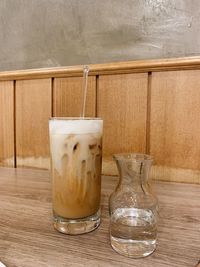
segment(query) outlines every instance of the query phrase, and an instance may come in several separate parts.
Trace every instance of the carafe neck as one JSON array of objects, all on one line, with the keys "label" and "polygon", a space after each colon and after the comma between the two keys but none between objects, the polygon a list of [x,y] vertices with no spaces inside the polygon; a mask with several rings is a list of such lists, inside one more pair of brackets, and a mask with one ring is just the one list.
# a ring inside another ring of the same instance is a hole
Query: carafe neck
[{"label": "carafe neck", "polygon": [[118,183],[118,188],[122,187],[131,190],[142,190],[143,192],[148,190],[149,188],[148,179],[149,181],[149,174],[152,162],[152,160],[150,156],[141,154],[128,154],[122,155],[124,154],[118,154],[120,155],[115,155],[114,158],[117,164],[118,169],[120,176],[119,185]]}]

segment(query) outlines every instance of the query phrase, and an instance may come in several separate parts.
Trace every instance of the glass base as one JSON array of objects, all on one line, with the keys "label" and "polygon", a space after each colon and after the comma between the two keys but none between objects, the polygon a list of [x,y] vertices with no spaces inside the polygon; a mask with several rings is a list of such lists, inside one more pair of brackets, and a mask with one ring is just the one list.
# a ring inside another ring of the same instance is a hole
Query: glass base
[{"label": "glass base", "polygon": [[137,240],[133,240],[117,238],[116,238],[112,236],[110,237],[111,241],[111,245],[114,250],[120,254],[128,257],[135,258],[140,258],[148,256],[154,252],[156,248],[156,240],[147,240],[149,241],[143,240],[139,241]]},{"label": "glass base", "polygon": [[84,218],[76,219],[67,219],[59,216],[54,213],[53,217],[54,219],[54,228],[58,231],[65,234],[74,235],[82,234],[90,232],[96,229],[100,224],[100,210],[98,210],[98,212],[93,215]]}]

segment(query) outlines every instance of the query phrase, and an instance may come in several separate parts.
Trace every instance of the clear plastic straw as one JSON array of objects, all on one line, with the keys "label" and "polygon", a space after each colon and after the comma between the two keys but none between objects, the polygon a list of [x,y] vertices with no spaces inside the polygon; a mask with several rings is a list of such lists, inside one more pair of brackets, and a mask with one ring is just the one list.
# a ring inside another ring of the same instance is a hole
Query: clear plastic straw
[{"label": "clear plastic straw", "polygon": [[85,116],[86,102],[87,96],[87,92],[88,78],[89,68],[86,64],[83,68],[83,97],[82,108],[80,117],[84,118]]}]

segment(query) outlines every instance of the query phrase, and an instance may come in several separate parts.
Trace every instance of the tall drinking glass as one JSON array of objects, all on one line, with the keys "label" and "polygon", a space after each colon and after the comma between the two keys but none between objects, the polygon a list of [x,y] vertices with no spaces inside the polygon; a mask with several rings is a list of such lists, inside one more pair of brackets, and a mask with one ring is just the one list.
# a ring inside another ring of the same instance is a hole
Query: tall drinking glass
[{"label": "tall drinking glass", "polygon": [[98,118],[50,118],[49,123],[50,144],[51,162],[52,188],[52,194],[54,227],[60,232],[68,234],[81,234],[89,232],[98,227],[100,223],[100,206],[101,184],[102,145],[103,120]]}]

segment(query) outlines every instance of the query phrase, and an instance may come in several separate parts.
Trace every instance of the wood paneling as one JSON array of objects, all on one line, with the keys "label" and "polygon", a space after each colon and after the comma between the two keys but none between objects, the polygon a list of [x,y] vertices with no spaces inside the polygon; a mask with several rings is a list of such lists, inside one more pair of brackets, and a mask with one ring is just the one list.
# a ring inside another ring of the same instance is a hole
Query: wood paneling
[{"label": "wood paneling", "polygon": [[14,166],[14,82],[12,81],[4,81],[6,82],[1,81],[0,84],[0,166]]},{"label": "wood paneling", "polygon": [[51,79],[42,79],[40,80],[32,80],[16,81],[16,146],[17,162],[17,166],[22,166],[44,168],[49,168],[49,149],[48,126],[48,120],[51,115]]},{"label": "wood paneling", "polygon": [[[53,115],[55,116],[78,117],[80,116],[82,107],[83,93],[82,82],[83,84],[83,78],[81,77],[71,77],[67,78],[55,78],[54,80],[53,93]],[[88,89],[86,107],[86,116],[93,117],[95,116],[96,110],[96,77],[93,76],[88,78]]]},{"label": "wood paneling", "polygon": [[[200,183],[200,69],[200,57],[135,61],[90,65],[90,74],[88,84],[88,91],[86,115],[90,117],[96,116],[104,118],[104,147],[103,174],[118,174],[115,164],[111,159],[112,154],[123,152],[134,152],[149,153],[155,157],[152,174],[155,179],[165,180]],[[83,95],[82,88],[82,78],[83,66],[74,66],[45,69],[5,72],[0,73],[0,166],[14,166],[16,153],[17,166],[37,167],[48,168],[49,162],[48,117],[57,116],[75,117],[80,116]],[[148,75],[147,71],[153,71],[152,75]],[[11,81],[1,81],[9,78]],[[16,78],[16,91],[14,88]],[[53,77],[53,84],[50,83]]]},{"label": "wood paneling", "polygon": [[[155,164],[159,166],[155,175],[159,179],[200,182],[200,100],[200,70],[195,70],[193,71],[174,71],[159,73],[153,73],[152,76],[151,97],[150,144],[150,153],[155,157]],[[183,175],[183,169],[189,169],[184,173],[188,173],[188,178]]]},{"label": "wood paneling", "polygon": [[147,94],[148,74],[126,74],[122,75],[115,75],[99,76],[99,87],[97,93],[97,116],[102,117],[104,121],[103,149],[104,163],[104,174],[109,173],[112,169],[112,174],[116,173],[114,168],[109,165],[112,154],[124,152],[136,152],[145,153],[146,147],[146,135],[147,101]]}]

